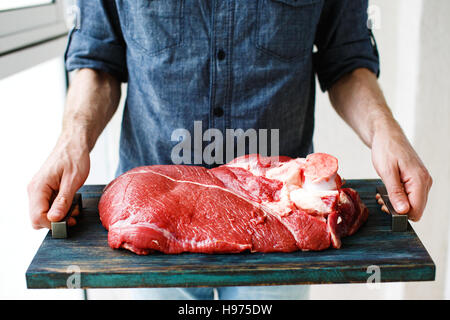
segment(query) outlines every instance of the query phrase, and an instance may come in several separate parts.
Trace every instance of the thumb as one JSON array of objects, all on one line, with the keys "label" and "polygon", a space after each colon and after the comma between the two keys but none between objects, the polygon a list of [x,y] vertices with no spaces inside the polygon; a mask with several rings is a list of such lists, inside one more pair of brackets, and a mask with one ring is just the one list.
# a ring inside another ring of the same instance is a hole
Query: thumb
[{"label": "thumb", "polygon": [[54,222],[61,221],[67,214],[69,210],[73,200],[76,191],[72,186],[71,181],[62,181],[60,188],[56,197],[52,204],[50,209],[48,212],[47,217],[49,221]]},{"label": "thumb", "polygon": [[404,190],[402,180],[401,182],[399,171],[397,166],[391,170],[382,178],[386,186],[388,193],[389,199],[397,213],[401,213],[403,214],[409,212],[410,206],[407,195]]}]

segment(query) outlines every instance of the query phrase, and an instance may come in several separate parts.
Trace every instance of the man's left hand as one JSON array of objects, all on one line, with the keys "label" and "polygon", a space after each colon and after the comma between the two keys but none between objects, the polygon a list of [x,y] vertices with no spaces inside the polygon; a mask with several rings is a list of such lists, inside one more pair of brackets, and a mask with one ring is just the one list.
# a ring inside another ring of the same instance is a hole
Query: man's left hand
[{"label": "man's left hand", "polygon": [[[392,130],[383,130],[383,132],[375,134],[372,143],[372,157],[373,165],[383,181],[388,192],[389,198],[395,210],[400,214],[408,214],[409,219],[413,221],[417,221],[421,218],[427,202],[428,194],[432,185],[432,178],[417,154],[414,150],[405,136],[402,132],[395,128]],[[378,194],[377,199],[383,210],[387,212],[387,208]]]}]

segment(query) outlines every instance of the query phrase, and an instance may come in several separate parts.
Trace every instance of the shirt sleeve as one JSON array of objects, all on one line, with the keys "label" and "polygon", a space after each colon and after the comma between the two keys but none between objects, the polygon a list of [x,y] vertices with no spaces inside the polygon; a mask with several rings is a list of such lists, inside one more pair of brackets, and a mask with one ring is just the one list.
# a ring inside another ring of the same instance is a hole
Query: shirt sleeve
[{"label": "shirt sleeve", "polygon": [[321,15],[316,34],[315,43],[318,51],[313,54],[314,67],[318,77],[321,89],[324,91],[328,90],[332,85],[344,75],[358,68],[366,68],[370,70],[379,77],[379,57],[377,47],[372,32],[367,26],[368,15],[367,17],[368,0],[326,0]]},{"label": "shirt sleeve", "polygon": [[126,48],[121,31],[118,14],[114,1],[106,0],[100,0],[96,1],[88,0],[78,0],[78,6],[79,10],[77,20],[78,25],[70,31],[67,47],[65,54],[65,63],[67,71],[83,68],[91,68],[107,72],[114,75],[121,81],[127,82],[126,53]]}]

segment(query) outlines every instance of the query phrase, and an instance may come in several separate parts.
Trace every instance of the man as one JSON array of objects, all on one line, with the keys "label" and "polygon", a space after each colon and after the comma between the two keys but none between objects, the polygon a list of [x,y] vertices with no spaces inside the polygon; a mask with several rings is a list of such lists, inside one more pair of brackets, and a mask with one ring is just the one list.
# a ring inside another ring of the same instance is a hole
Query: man
[{"label": "man", "polygon": [[[407,214],[412,221],[419,220],[424,210],[432,180],[426,169],[391,114],[377,82],[379,67],[378,53],[367,24],[367,0],[186,0],[80,1],[81,27],[71,33],[66,54],[66,66],[69,71],[79,69],[70,86],[61,135],[51,155],[29,185],[30,213],[34,228],[50,228],[50,222],[64,218],[75,193],[89,175],[89,154],[100,134],[116,110],[120,96],[120,82],[128,81],[127,101],[123,117],[118,175],[136,166],[171,163],[171,150],[177,142],[170,139],[174,129],[184,128],[192,133],[195,121],[201,121],[202,129],[215,128],[223,132],[230,128],[279,129],[279,154],[294,157],[305,156],[312,151],[312,140],[314,117],[315,73],[323,90],[328,92],[332,105],[372,151],[373,165],[387,187],[391,201],[398,212]],[[219,297],[244,298],[299,298],[304,290],[300,287],[220,288]],[[186,291],[160,293],[158,297],[176,297],[212,298],[212,289],[205,288]],[[77,223],[72,217],[69,224]]]}]

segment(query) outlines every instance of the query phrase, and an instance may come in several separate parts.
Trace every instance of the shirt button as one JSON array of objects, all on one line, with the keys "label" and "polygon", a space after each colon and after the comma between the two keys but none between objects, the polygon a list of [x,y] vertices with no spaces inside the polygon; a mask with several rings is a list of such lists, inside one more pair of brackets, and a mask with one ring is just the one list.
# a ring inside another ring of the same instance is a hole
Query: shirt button
[{"label": "shirt button", "polygon": [[218,117],[222,117],[224,113],[224,112],[223,108],[219,107],[215,107],[217,108],[214,108],[213,112],[214,116]]},{"label": "shirt button", "polygon": [[223,49],[220,49],[217,54],[218,61],[219,60],[224,60],[226,55]]}]

